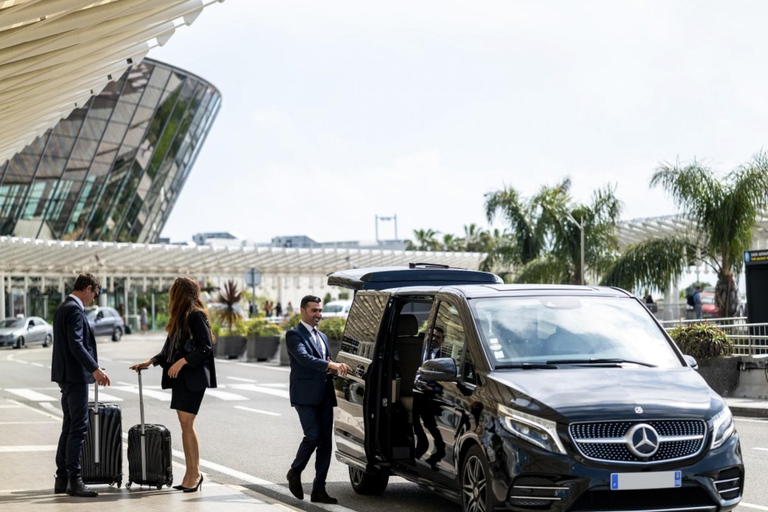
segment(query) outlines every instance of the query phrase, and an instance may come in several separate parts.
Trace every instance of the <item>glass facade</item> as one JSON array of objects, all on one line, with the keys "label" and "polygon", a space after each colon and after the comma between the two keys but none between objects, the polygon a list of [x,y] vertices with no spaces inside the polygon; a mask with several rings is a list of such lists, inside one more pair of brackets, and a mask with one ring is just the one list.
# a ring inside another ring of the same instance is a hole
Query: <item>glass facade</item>
[{"label": "glass facade", "polygon": [[152,243],[157,240],[199,152],[220,107],[221,95],[215,87],[198,77],[158,61],[144,59],[91,99],[8,161],[0,165],[0,235],[48,239]]}]

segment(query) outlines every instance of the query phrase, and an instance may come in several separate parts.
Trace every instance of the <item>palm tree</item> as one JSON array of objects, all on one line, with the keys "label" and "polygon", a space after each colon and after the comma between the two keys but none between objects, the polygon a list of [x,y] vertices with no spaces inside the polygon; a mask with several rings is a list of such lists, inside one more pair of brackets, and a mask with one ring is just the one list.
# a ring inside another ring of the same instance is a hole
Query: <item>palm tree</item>
[{"label": "palm tree", "polygon": [[680,278],[689,262],[703,263],[713,269],[718,277],[714,296],[721,317],[732,316],[739,305],[733,274],[741,270],[743,252],[750,247],[754,228],[760,215],[768,204],[768,157],[761,151],[749,163],[740,166],[719,181],[712,170],[694,161],[686,166],[664,164],[657,168],[651,180],[651,186],[662,186],[695,227],[693,233],[659,237],[631,246],[604,277],[603,283],[633,289],[644,285],[663,290],[671,282]]},{"label": "palm tree", "polygon": [[465,244],[464,239],[460,238],[455,235],[451,234],[443,234],[442,241],[442,250],[449,252],[461,252],[465,250]]},{"label": "palm tree", "polygon": [[570,195],[571,180],[566,179],[553,187],[542,187],[538,194],[529,199],[524,198],[512,186],[486,195],[485,209],[488,221],[492,222],[497,214],[501,213],[509,225],[508,234],[500,236],[482,264],[482,269],[501,271],[512,266],[521,267],[514,276],[515,282],[541,282],[581,284],[580,243],[580,229],[576,223],[577,218],[585,231],[585,270],[601,273],[609,268],[617,248],[616,227],[621,208],[620,202],[615,196],[613,188],[609,186],[594,192],[591,203],[586,205],[574,203]]},{"label": "palm tree", "polygon": [[431,229],[419,229],[414,231],[414,237],[416,241],[415,243],[410,240],[406,240],[406,250],[431,251],[439,251],[441,248],[441,243],[436,238],[441,232]]}]

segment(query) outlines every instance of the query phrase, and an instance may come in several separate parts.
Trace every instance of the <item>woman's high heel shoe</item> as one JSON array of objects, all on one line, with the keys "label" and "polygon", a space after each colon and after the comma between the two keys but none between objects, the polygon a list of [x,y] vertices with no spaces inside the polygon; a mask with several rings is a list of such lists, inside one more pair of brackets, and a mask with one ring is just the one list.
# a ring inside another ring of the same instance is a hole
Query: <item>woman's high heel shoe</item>
[{"label": "woman's high heel shoe", "polygon": [[187,488],[182,485],[176,485],[172,487],[172,488],[176,490],[183,490]]},{"label": "woman's high heel shoe", "polygon": [[198,491],[198,489],[201,489],[201,485],[203,481],[203,475],[201,474],[198,482],[196,486],[191,488],[182,488],[183,492],[187,493],[194,492]]}]

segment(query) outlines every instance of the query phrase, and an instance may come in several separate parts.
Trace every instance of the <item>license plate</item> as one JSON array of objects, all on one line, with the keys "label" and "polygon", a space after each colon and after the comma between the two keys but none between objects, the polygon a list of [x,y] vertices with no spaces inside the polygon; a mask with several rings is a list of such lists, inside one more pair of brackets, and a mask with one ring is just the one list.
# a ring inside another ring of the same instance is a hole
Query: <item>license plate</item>
[{"label": "license plate", "polygon": [[615,473],[611,474],[611,490],[626,490],[649,489],[672,488],[679,488],[682,484],[682,478],[681,471],[669,471],[665,472],[629,473]]}]

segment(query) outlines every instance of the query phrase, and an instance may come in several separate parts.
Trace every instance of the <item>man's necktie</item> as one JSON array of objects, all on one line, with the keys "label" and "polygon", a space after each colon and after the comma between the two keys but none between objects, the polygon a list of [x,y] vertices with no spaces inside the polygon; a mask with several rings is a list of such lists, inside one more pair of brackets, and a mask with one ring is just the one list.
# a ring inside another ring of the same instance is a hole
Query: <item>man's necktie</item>
[{"label": "man's necktie", "polygon": [[319,352],[322,359],[325,359],[325,354],[324,345],[318,331],[314,328],[312,330],[312,334],[314,338],[314,340]]}]

